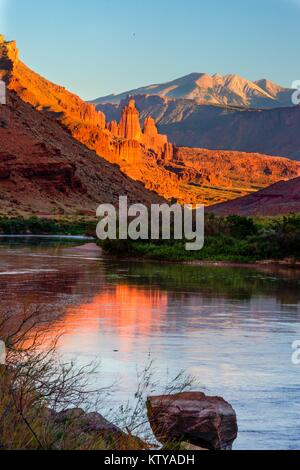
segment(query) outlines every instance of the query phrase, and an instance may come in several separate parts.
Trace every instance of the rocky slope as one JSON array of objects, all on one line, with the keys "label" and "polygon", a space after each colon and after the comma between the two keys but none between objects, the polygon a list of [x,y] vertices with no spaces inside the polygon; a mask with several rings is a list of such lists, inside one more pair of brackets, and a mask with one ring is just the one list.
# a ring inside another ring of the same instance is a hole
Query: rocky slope
[{"label": "rocky slope", "polygon": [[210,207],[208,211],[216,214],[217,215],[228,215],[232,214],[243,215],[258,215],[267,216],[286,215],[292,213],[300,213],[300,177],[287,181],[281,181],[267,188],[242,198],[240,198],[230,202]]},{"label": "rocky slope", "polygon": [[86,215],[95,216],[96,209],[100,203],[113,203],[117,204],[119,195],[127,195],[131,202],[142,202],[148,205],[153,202],[163,201],[157,195],[146,190],[142,184],[132,180],[120,172],[118,168],[98,156],[76,140],[54,120],[25,103],[14,92],[8,92],[7,106],[0,106],[0,215],[41,215],[45,216],[64,215]]},{"label": "rocky slope", "polygon": [[273,108],[283,106],[292,106],[291,96],[292,90],[283,87],[265,79],[252,82],[237,75],[226,75],[223,77],[217,74],[211,76],[205,73],[193,73],[175,80],[161,84],[150,85],[127,91],[118,95],[111,95],[97,99],[92,102],[96,105],[106,103],[118,104],[128,96],[133,97],[137,95],[155,95],[171,99],[186,99],[194,101],[197,104],[206,104],[228,106],[237,106],[253,108]]}]

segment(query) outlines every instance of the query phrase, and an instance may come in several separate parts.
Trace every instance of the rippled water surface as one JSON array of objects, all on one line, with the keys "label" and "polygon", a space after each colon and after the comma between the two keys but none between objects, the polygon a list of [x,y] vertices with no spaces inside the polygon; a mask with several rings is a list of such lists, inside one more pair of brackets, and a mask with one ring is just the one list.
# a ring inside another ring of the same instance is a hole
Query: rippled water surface
[{"label": "rippled water surface", "polygon": [[59,346],[61,352],[66,358],[75,357],[82,362],[101,358],[101,375],[98,379],[102,386],[118,380],[111,404],[125,403],[134,393],[136,388],[136,370],[145,367],[151,355],[161,376],[172,375],[183,369],[195,376],[206,393],[222,396],[232,404],[237,412],[240,430],[235,449],[300,449],[300,366],[293,365],[291,359],[293,341],[300,340],[300,275],[297,271],[280,269],[273,272],[269,269],[206,267],[121,261],[112,260],[102,256],[90,245],[82,247],[62,246],[57,242],[39,244],[2,241],[0,247],[0,299],[2,309],[25,304],[40,304],[54,315],[53,330],[65,332]]}]

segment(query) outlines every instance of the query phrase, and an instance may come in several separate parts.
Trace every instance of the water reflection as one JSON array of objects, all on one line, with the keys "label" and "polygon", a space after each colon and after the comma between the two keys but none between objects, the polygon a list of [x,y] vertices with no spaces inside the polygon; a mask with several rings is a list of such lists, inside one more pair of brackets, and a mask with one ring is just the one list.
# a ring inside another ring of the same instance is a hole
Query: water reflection
[{"label": "water reflection", "polygon": [[[133,344],[130,338],[147,335],[151,332],[155,332],[155,328],[159,326],[161,321],[161,317],[165,315],[167,304],[167,294],[163,293],[158,290],[147,290],[126,285],[127,284],[120,284],[116,286],[111,286],[98,295],[93,298],[91,302],[67,308],[63,317],[56,326],[61,325],[68,334],[63,345],[66,346],[69,340],[75,345],[80,343],[81,347],[90,348],[92,343],[99,342],[99,335],[109,334],[110,330],[112,329],[120,333],[118,340],[115,341],[115,345],[124,352],[133,351]],[[81,340],[77,337],[78,331],[80,336]],[[86,340],[85,346],[83,338]]]}]

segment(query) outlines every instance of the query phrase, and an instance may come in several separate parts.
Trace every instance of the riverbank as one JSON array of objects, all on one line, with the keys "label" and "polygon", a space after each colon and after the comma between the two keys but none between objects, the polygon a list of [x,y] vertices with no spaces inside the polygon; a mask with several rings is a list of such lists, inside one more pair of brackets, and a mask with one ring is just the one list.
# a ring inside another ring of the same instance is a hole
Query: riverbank
[{"label": "riverbank", "polygon": [[230,216],[225,218],[208,215],[205,221],[205,241],[203,249],[198,251],[186,251],[186,240],[140,240],[136,241],[128,240],[114,240],[98,241],[99,245],[108,253],[121,257],[161,261],[182,262],[198,264],[217,263],[223,266],[236,264],[241,265],[262,264],[281,264],[289,266],[299,266],[300,258],[300,215],[292,215],[280,218],[256,219],[248,217]]},{"label": "riverbank", "polygon": [[[300,215],[292,215],[284,217],[266,218],[256,218],[235,216],[219,217],[209,214],[205,217],[205,241],[203,249],[198,251],[186,251],[186,240],[114,240],[98,241],[97,243],[107,254],[119,257],[133,259],[144,259],[150,261],[184,262],[197,265],[232,266],[237,265],[241,266],[245,265],[249,266],[260,264],[300,267]],[[87,220],[83,218],[51,219],[41,219],[34,217],[28,219],[0,217],[0,238],[11,236],[22,237],[26,236],[49,237],[81,237],[89,241],[95,240],[97,220]]]},{"label": "riverbank", "polygon": [[[235,268],[258,269],[259,271],[270,272],[280,272],[284,275],[288,275],[289,270],[294,271],[300,269],[300,261],[295,261],[291,259],[275,260],[262,260],[254,262],[243,263],[241,262],[198,260],[187,261],[169,260],[161,260],[135,257],[123,256],[121,260],[140,263],[151,262],[155,264],[160,263],[173,266],[177,264],[189,266],[195,266],[210,268]],[[112,259],[118,259],[118,256],[105,252],[94,239],[86,237],[77,237],[57,236],[61,240],[70,240],[83,242],[83,244],[77,245],[70,248],[65,248],[63,253],[75,256],[85,256],[92,257],[95,259],[109,256]],[[47,240],[56,239],[56,236],[50,237],[52,236],[44,236]],[[44,238],[39,236],[28,237],[30,238]],[[19,236],[23,239],[25,237]]]}]

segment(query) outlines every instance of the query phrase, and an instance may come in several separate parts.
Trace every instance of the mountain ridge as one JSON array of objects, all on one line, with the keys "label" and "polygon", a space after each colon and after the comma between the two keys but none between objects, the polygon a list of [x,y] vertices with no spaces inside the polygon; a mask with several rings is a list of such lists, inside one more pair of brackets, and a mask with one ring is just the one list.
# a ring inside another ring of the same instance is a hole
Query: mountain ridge
[{"label": "mountain ridge", "polygon": [[293,106],[291,98],[293,90],[285,88],[266,79],[257,80],[253,82],[242,77],[236,74],[229,74],[222,76],[218,74],[210,75],[206,73],[195,73],[195,72],[171,81],[158,84],[153,84],[129,90],[119,94],[114,94],[92,100],[91,103],[96,105],[108,103],[114,104],[118,104],[128,96],[142,95],[151,96],[155,95],[169,99],[188,99],[193,101],[198,104],[205,104],[227,106],[236,106],[250,108],[272,108],[284,106]]}]

